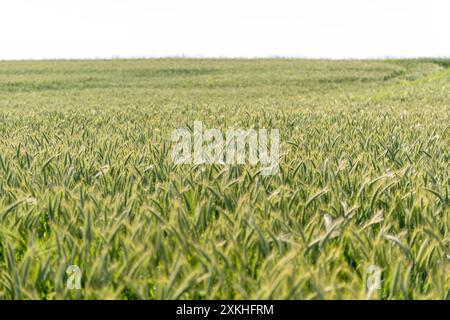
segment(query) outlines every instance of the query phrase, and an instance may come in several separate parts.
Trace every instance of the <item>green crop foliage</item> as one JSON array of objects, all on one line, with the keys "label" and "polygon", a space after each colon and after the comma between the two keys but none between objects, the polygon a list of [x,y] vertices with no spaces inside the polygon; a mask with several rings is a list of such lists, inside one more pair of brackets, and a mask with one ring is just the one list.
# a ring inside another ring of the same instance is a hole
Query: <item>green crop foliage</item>
[{"label": "green crop foliage", "polygon": [[[154,59],[146,60],[0,62],[0,299],[450,299],[450,60],[437,59],[349,61],[269,59],[255,60]],[[281,141],[280,174],[262,177],[256,165],[174,165],[171,159],[171,133],[176,128],[191,127],[194,121],[202,121],[207,128],[254,128],[279,129]],[[381,269],[381,289],[368,293],[366,269],[373,264]],[[67,289],[69,265],[78,265],[82,272],[80,290]]]}]

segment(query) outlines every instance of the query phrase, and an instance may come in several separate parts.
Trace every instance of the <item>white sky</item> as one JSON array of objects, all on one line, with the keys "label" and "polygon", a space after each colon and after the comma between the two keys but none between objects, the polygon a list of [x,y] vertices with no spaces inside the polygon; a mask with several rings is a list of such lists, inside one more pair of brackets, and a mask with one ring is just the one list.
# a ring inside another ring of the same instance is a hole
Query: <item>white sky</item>
[{"label": "white sky", "polygon": [[149,0],[0,0],[0,59],[85,58],[185,56],[214,57],[255,57],[278,56],[346,58],[407,57],[430,56],[450,56],[450,0],[281,0]]}]

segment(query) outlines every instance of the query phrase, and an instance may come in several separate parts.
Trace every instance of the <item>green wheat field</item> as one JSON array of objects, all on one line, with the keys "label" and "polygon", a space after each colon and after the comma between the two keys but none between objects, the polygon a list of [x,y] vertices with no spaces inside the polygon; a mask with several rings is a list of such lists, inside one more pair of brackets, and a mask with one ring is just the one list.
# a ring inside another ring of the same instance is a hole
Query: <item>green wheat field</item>
[{"label": "green wheat field", "polygon": [[[450,299],[450,60],[436,59],[345,61],[279,59],[240,60],[210,59],[86,60],[82,61],[28,61],[0,62],[0,299]],[[278,175],[261,176],[259,165],[175,165],[171,158],[171,133],[178,128],[192,128],[194,121],[202,121],[207,128],[279,129],[281,144]],[[81,271],[79,290],[66,286],[72,275],[65,271],[73,264]],[[368,290],[372,266],[378,267],[381,280],[379,289]]]}]

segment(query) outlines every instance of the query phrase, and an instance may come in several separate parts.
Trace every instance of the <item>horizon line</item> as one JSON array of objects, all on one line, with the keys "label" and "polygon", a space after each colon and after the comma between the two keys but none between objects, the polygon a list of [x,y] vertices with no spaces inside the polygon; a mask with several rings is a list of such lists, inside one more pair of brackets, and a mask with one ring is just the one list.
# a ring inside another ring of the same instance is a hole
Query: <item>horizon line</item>
[{"label": "horizon line", "polygon": [[437,55],[435,56],[388,56],[390,55],[375,57],[340,57],[318,56],[284,55],[272,55],[250,56],[232,56],[226,55],[222,56],[218,55],[207,56],[199,55],[189,55],[182,54],[178,55],[146,56],[126,56],[114,55],[107,57],[60,57],[38,58],[29,57],[25,58],[0,58],[0,62],[6,62],[47,61],[94,61],[117,60],[148,60],[167,59],[218,60],[273,60],[277,59],[282,60],[323,60],[340,61],[361,60],[365,61],[376,60],[408,60],[431,59],[441,59],[443,60],[450,59],[450,55],[446,56]]}]

